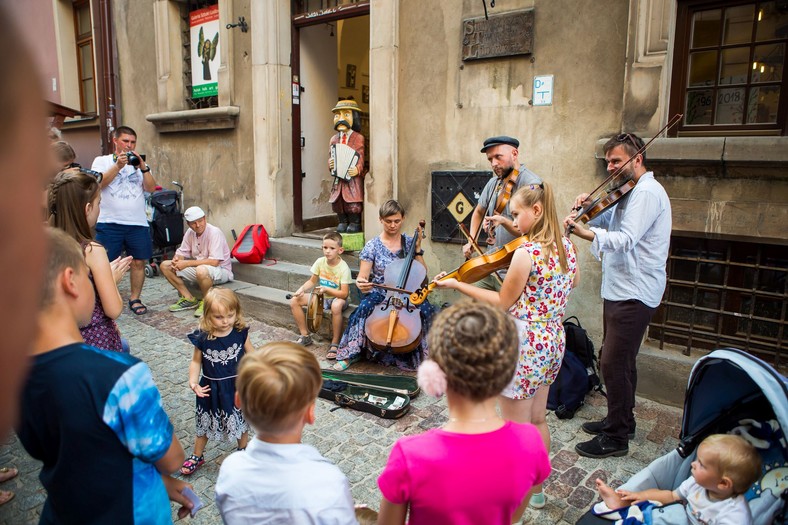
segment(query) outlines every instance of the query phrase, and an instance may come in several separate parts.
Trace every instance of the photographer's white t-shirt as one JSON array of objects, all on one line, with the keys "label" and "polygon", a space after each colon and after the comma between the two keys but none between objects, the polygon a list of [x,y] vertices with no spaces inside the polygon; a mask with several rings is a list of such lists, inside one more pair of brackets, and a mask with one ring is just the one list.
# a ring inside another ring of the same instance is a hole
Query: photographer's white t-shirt
[{"label": "photographer's white t-shirt", "polygon": [[[108,186],[102,189],[102,195],[98,223],[110,223],[139,226],[148,226],[145,205],[145,195],[143,189],[143,174],[139,169],[126,164]],[[113,154],[98,157],[94,160],[91,169],[104,173],[110,169],[115,162]]]}]

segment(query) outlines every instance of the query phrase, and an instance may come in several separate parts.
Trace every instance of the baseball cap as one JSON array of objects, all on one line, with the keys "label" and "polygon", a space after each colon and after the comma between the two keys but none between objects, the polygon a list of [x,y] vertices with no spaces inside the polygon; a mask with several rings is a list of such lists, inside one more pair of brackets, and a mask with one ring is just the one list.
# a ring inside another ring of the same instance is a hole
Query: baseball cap
[{"label": "baseball cap", "polygon": [[192,206],[185,211],[184,217],[187,222],[192,222],[205,217],[205,213],[200,207],[196,206]]},{"label": "baseball cap", "polygon": [[483,144],[483,148],[480,150],[483,154],[489,148],[500,145],[507,145],[511,146],[515,148],[519,148],[519,141],[513,137],[505,136],[494,136],[486,139]]}]

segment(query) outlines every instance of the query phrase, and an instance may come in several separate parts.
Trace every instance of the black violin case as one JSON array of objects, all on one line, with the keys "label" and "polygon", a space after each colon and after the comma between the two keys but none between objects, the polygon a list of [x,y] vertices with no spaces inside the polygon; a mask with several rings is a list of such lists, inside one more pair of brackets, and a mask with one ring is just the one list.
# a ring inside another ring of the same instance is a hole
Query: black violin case
[{"label": "black violin case", "polygon": [[419,389],[415,377],[405,376],[396,376],[377,374],[363,374],[326,370],[322,370],[323,384],[320,391],[319,396],[335,403],[340,407],[345,407],[370,413],[386,419],[396,419],[405,415],[410,410],[410,399],[418,395]]}]

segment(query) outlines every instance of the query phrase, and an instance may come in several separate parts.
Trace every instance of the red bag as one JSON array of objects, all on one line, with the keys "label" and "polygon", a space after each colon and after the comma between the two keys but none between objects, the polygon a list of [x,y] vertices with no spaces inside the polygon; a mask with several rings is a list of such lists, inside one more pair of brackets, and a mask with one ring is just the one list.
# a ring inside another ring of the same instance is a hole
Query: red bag
[{"label": "red bag", "polygon": [[[231,251],[232,256],[236,258],[240,263],[251,264],[259,264],[265,260],[265,255],[270,246],[269,238],[267,232],[262,224],[255,224],[253,225],[247,225],[237,239]],[[273,264],[277,261],[273,260]]]}]

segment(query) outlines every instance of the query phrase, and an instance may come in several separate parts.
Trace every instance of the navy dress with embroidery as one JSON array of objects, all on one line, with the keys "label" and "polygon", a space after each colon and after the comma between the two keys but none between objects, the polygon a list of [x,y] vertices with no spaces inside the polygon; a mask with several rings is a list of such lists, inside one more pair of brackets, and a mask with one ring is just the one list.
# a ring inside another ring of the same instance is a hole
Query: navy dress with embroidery
[{"label": "navy dress with embroidery", "polygon": [[234,404],[236,378],[239,363],[244,354],[244,345],[248,337],[248,327],[241,330],[232,330],[227,336],[208,339],[208,333],[198,330],[188,335],[190,342],[202,352],[202,375],[199,382],[200,386],[210,386],[209,397],[196,397],[196,436],[205,436],[212,440],[225,440],[240,439],[242,434],[250,430],[240,410]]}]

